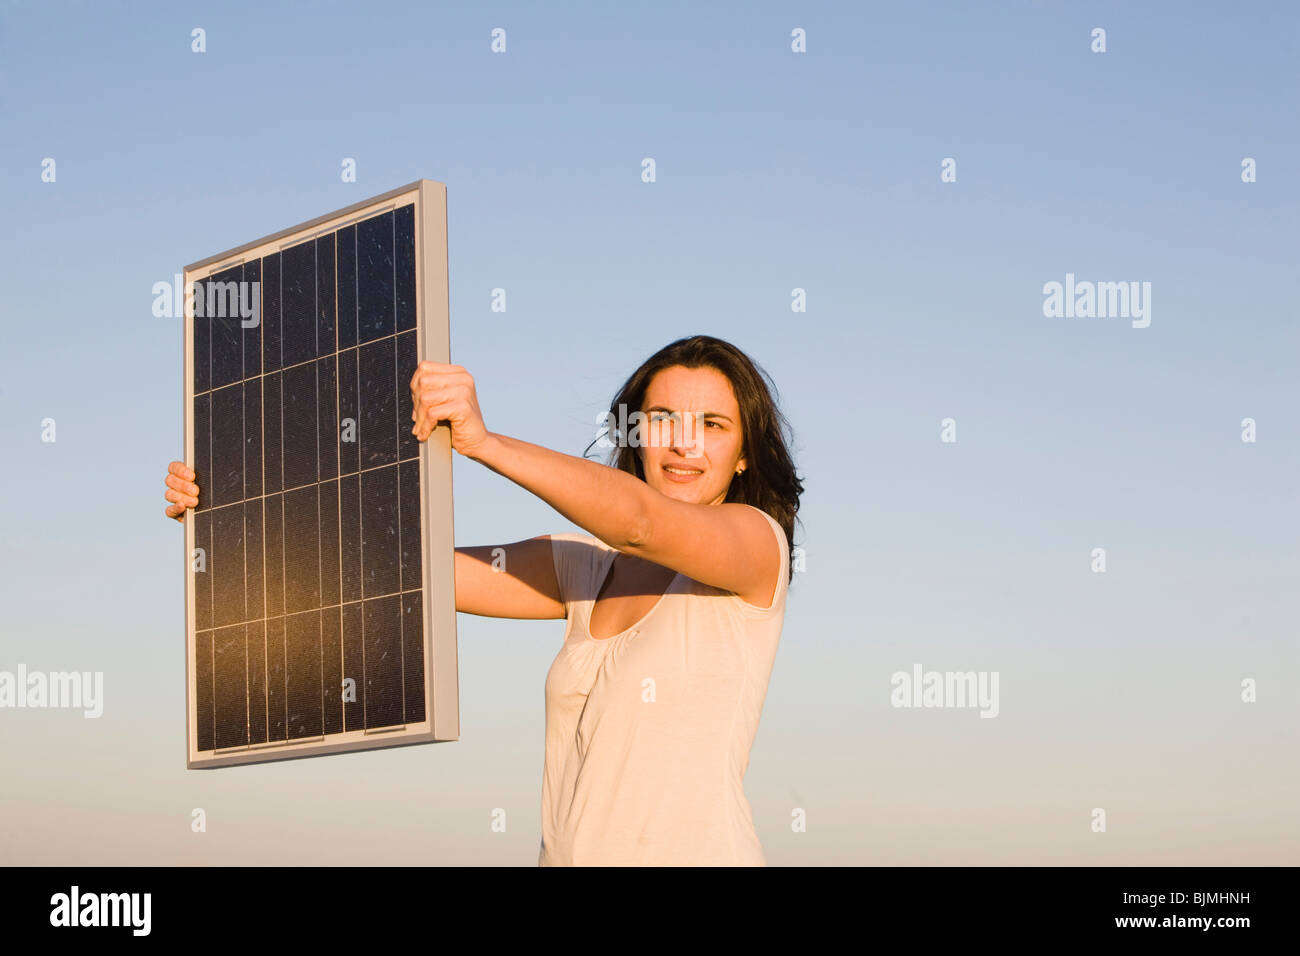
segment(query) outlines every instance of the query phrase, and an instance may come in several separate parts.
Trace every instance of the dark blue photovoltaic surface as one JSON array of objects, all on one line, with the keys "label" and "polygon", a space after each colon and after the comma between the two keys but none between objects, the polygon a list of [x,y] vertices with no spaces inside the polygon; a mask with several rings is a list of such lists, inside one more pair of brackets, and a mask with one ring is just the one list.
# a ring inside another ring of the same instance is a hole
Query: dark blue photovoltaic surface
[{"label": "dark blue photovoltaic surface", "polygon": [[193,385],[194,466],[202,494],[195,515],[195,544],[204,557],[195,574],[196,676],[194,706],[200,752],[398,725],[425,720],[418,442],[409,434],[411,406],[408,384],[417,360],[413,204],[229,268],[196,284]]}]

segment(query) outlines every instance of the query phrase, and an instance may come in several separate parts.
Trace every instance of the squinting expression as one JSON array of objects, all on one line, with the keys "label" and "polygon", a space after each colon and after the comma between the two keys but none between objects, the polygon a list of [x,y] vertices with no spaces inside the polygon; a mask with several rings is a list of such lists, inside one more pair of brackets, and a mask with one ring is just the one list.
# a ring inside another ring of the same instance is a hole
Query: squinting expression
[{"label": "squinting expression", "polygon": [[742,456],[743,446],[739,406],[728,377],[712,367],[689,368],[674,365],[657,373],[648,385],[642,409],[647,419],[639,452],[647,483],[667,496],[693,503],[722,504],[737,470],[748,465]]}]

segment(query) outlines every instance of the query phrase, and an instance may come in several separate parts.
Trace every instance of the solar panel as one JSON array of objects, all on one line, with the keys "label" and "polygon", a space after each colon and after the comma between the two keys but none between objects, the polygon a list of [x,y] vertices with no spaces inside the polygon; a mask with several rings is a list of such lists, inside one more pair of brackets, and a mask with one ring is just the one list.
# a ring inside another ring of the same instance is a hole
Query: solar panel
[{"label": "solar panel", "polygon": [[412,434],[410,381],[419,360],[449,361],[445,185],[423,180],[193,264],[186,269],[186,457],[200,488],[199,504],[186,521],[187,643],[187,768],[209,768],[458,738],[450,432],[440,427],[422,444]]}]

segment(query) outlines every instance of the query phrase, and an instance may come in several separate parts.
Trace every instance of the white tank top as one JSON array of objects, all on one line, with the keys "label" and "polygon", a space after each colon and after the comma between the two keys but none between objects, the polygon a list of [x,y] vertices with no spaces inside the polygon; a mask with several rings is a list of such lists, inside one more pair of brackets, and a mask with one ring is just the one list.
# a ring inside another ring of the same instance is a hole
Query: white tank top
[{"label": "white tank top", "polygon": [[738,595],[676,574],[659,602],[638,623],[606,640],[591,638],[588,624],[598,591],[618,551],[593,536],[574,533],[552,534],[552,555],[567,622],[564,641],[545,682],[546,724],[540,865],[766,865],[742,786],[783,624],[789,580],[789,548],[785,533],[772,517],[756,508],[768,521],[778,541],[782,562],[771,607],[751,606]]}]

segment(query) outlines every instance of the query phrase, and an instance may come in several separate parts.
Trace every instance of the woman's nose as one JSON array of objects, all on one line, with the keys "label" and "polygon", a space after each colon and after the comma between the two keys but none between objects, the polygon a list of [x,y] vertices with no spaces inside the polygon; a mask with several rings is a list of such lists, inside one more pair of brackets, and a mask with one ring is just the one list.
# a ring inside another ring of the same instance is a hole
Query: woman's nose
[{"label": "woman's nose", "polygon": [[698,448],[698,421],[692,413],[684,413],[673,420],[671,449],[683,457],[698,457],[701,453]]}]

